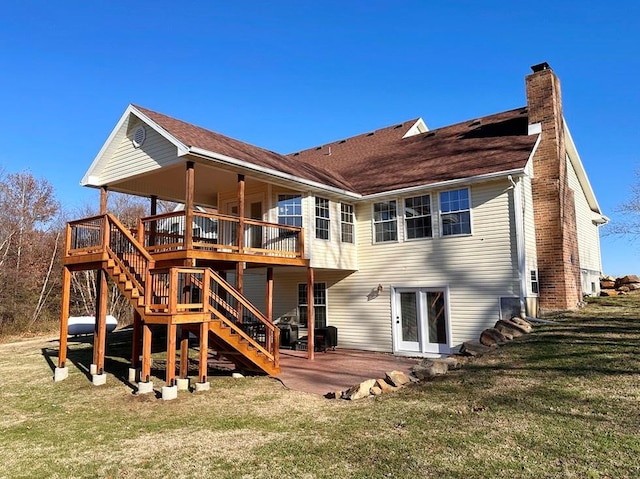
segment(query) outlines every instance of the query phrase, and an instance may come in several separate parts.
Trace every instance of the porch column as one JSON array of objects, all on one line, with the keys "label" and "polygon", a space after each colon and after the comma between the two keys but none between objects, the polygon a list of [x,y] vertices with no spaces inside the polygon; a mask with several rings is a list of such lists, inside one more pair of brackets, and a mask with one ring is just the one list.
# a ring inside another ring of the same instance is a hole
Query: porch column
[{"label": "porch column", "polygon": [[[157,228],[157,222],[152,220],[149,224],[149,245],[155,245]],[[150,195],[150,216],[154,216],[157,215],[157,195]],[[144,242],[144,237],[143,240]]]},{"label": "porch column", "polygon": [[244,244],[244,232],[245,223],[244,225],[245,215],[245,176],[241,174],[238,174],[237,194],[239,223],[238,226],[238,235],[237,233],[238,240],[239,254],[243,254]]},{"label": "porch column", "polygon": [[184,243],[185,249],[189,250],[192,249],[193,243],[193,220],[194,198],[195,177],[194,172],[194,162],[190,161],[187,161],[186,166],[185,200],[185,223],[184,236],[185,234]]},{"label": "porch column", "polygon": [[54,373],[54,380],[58,381],[66,378],[68,374],[68,371],[66,367],[67,349],[68,323],[70,300],[71,272],[67,269],[69,268],[63,266],[62,273],[62,297],[61,302],[60,325],[59,347],[58,358],[58,366]]},{"label": "porch column", "polygon": [[106,186],[102,186],[100,190],[100,210],[98,214],[103,215],[107,213],[108,191],[108,187]]},{"label": "porch column", "polygon": [[314,360],[315,354],[315,319],[314,296],[314,271],[312,267],[308,267],[307,284],[307,323],[308,331],[307,356],[309,360]]},{"label": "porch column", "polygon": [[[103,383],[105,350],[106,340],[106,325],[107,305],[108,291],[106,273],[101,269],[97,270],[95,325],[94,334],[94,348],[93,365],[96,371],[90,371],[94,377],[93,382],[97,385]],[[95,376],[100,376],[98,379]]]},{"label": "porch column", "polygon": [[273,271],[273,267],[267,267],[266,290],[266,316],[269,322],[273,322],[273,294],[274,288]]},{"label": "porch column", "polygon": [[[274,285],[273,280],[273,270],[272,266],[267,268],[266,289],[266,317],[269,322],[273,324],[273,289]],[[267,349],[271,350],[273,342],[275,338],[269,335],[268,334],[267,338]]]}]

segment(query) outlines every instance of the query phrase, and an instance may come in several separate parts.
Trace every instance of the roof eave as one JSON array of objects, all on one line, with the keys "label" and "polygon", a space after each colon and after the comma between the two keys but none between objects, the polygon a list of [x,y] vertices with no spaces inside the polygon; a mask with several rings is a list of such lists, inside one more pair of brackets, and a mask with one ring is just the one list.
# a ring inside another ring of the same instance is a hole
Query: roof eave
[{"label": "roof eave", "polygon": [[369,200],[392,196],[399,196],[420,191],[434,190],[453,187],[459,185],[463,185],[489,181],[509,176],[516,177],[526,175],[524,167],[509,170],[462,178],[420,185],[364,195],[362,196],[362,200]]},{"label": "roof eave", "polygon": [[208,160],[230,165],[282,180],[318,190],[333,194],[347,197],[351,199],[359,199],[362,195],[348,190],[323,184],[315,181],[303,178],[270,168],[260,166],[250,162],[207,150],[202,148],[192,146],[183,154],[187,154]]}]

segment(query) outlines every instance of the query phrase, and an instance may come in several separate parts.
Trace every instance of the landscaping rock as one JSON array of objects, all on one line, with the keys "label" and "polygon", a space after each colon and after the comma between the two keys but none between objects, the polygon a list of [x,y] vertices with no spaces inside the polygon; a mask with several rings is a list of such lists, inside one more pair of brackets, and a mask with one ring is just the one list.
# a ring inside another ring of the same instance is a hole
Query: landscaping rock
[{"label": "landscaping rock", "polygon": [[520,337],[524,335],[528,332],[512,321],[510,320],[498,320],[495,325],[495,329],[506,335],[507,334],[511,335],[513,339],[514,338]]},{"label": "landscaping rock", "polygon": [[464,364],[468,362],[468,358],[464,356],[458,355],[454,355],[447,357],[438,359],[437,361],[447,364],[449,370],[453,370],[460,369]]},{"label": "landscaping rock", "polygon": [[515,316],[513,317],[512,317],[510,321],[519,326],[524,332],[528,333],[532,332],[533,329],[531,324],[527,321],[519,317]]},{"label": "landscaping rock", "polygon": [[633,283],[640,283],[640,277],[639,277],[635,275],[627,275],[623,277],[620,277],[615,280],[616,288],[617,290],[620,286],[627,285]]},{"label": "landscaping rock", "polygon": [[375,387],[378,387],[384,393],[388,393],[396,390],[397,388],[389,384],[386,380],[382,379],[377,379],[376,382]]},{"label": "landscaping rock", "polygon": [[607,297],[616,296],[619,294],[618,291],[617,291],[613,289],[604,289],[600,291],[600,296]]},{"label": "landscaping rock", "polygon": [[460,353],[464,355],[469,356],[475,357],[480,356],[492,350],[492,347],[486,346],[477,341],[468,341],[463,343],[460,349]]},{"label": "landscaping rock", "polygon": [[481,334],[480,339],[480,343],[486,346],[490,346],[501,345],[509,341],[505,335],[497,329],[493,328],[485,329]]},{"label": "landscaping rock", "polygon": [[372,386],[370,390],[370,394],[374,396],[379,396],[383,394],[383,392],[379,387],[375,386]]},{"label": "landscaping rock", "polygon": [[396,387],[401,387],[410,382],[410,378],[402,371],[395,370],[390,372],[386,373],[386,381],[390,384]]},{"label": "landscaping rock", "polygon": [[448,368],[447,364],[443,362],[429,361],[430,362],[424,361],[419,365],[413,366],[412,371],[413,375],[420,380],[429,380],[437,376],[443,375],[448,372]]},{"label": "landscaping rock", "polygon": [[375,379],[370,379],[358,384],[353,386],[346,391],[342,393],[342,398],[349,400],[356,400],[364,398],[369,396],[371,388],[375,385],[376,381]]}]

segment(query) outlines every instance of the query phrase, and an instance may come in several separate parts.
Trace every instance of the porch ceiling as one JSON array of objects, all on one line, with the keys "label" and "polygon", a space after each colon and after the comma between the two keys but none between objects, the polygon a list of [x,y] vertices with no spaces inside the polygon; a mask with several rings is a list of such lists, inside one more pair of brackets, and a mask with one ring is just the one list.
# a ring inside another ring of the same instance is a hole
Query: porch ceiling
[{"label": "porch ceiling", "polygon": [[[156,196],[160,199],[183,203],[185,202],[185,191],[186,177],[184,163],[174,166],[161,168],[152,172],[112,183],[108,185],[109,190],[145,197]],[[237,173],[223,169],[213,167],[200,163],[195,163],[195,187],[194,202],[199,205],[213,207],[217,207],[218,193],[236,191]],[[253,188],[262,183],[257,179],[246,177],[245,182],[246,188]]]}]

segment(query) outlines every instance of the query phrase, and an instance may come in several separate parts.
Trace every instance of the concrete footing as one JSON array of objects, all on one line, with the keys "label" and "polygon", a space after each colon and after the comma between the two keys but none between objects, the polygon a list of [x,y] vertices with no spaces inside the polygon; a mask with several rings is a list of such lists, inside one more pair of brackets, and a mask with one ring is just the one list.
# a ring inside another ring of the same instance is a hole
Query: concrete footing
[{"label": "concrete footing", "polygon": [[98,386],[106,384],[106,381],[107,375],[103,373],[104,374],[93,374],[92,377],[92,382],[94,386]]},{"label": "concrete footing", "polygon": [[208,382],[204,382],[202,383],[199,382],[195,383],[195,391],[197,392],[206,391],[210,390],[210,383]]},{"label": "concrete footing", "polygon": [[152,380],[147,382],[138,382],[138,389],[137,394],[147,394],[155,392],[154,391],[153,384]]},{"label": "concrete footing", "polygon": [[190,383],[189,378],[178,378],[176,382],[177,387],[178,391],[188,391],[189,389]]},{"label": "concrete footing", "polygon": [[54,371],[54,381],[56,382],[61,381],[67,378],[68,376],[68,369],[67,367],[59,368],[61,367],[56,367]]},{"label": "concrete footing", "polygon": [[132,383],[140,381],[139,380],[139,370],[136,368],[129,368],[128,371],[128,381]]},{"label": "concrete footing", "polygon": [[90,375],[95,375],[98,373],[97,366],[96,364],[90,364],[89,371]]},{"label": "concrete footing", "polygon": [[161,391],[163,400],[172,400],[177,398],[178,394],[178,387],[176,386],[164,386]]}]

